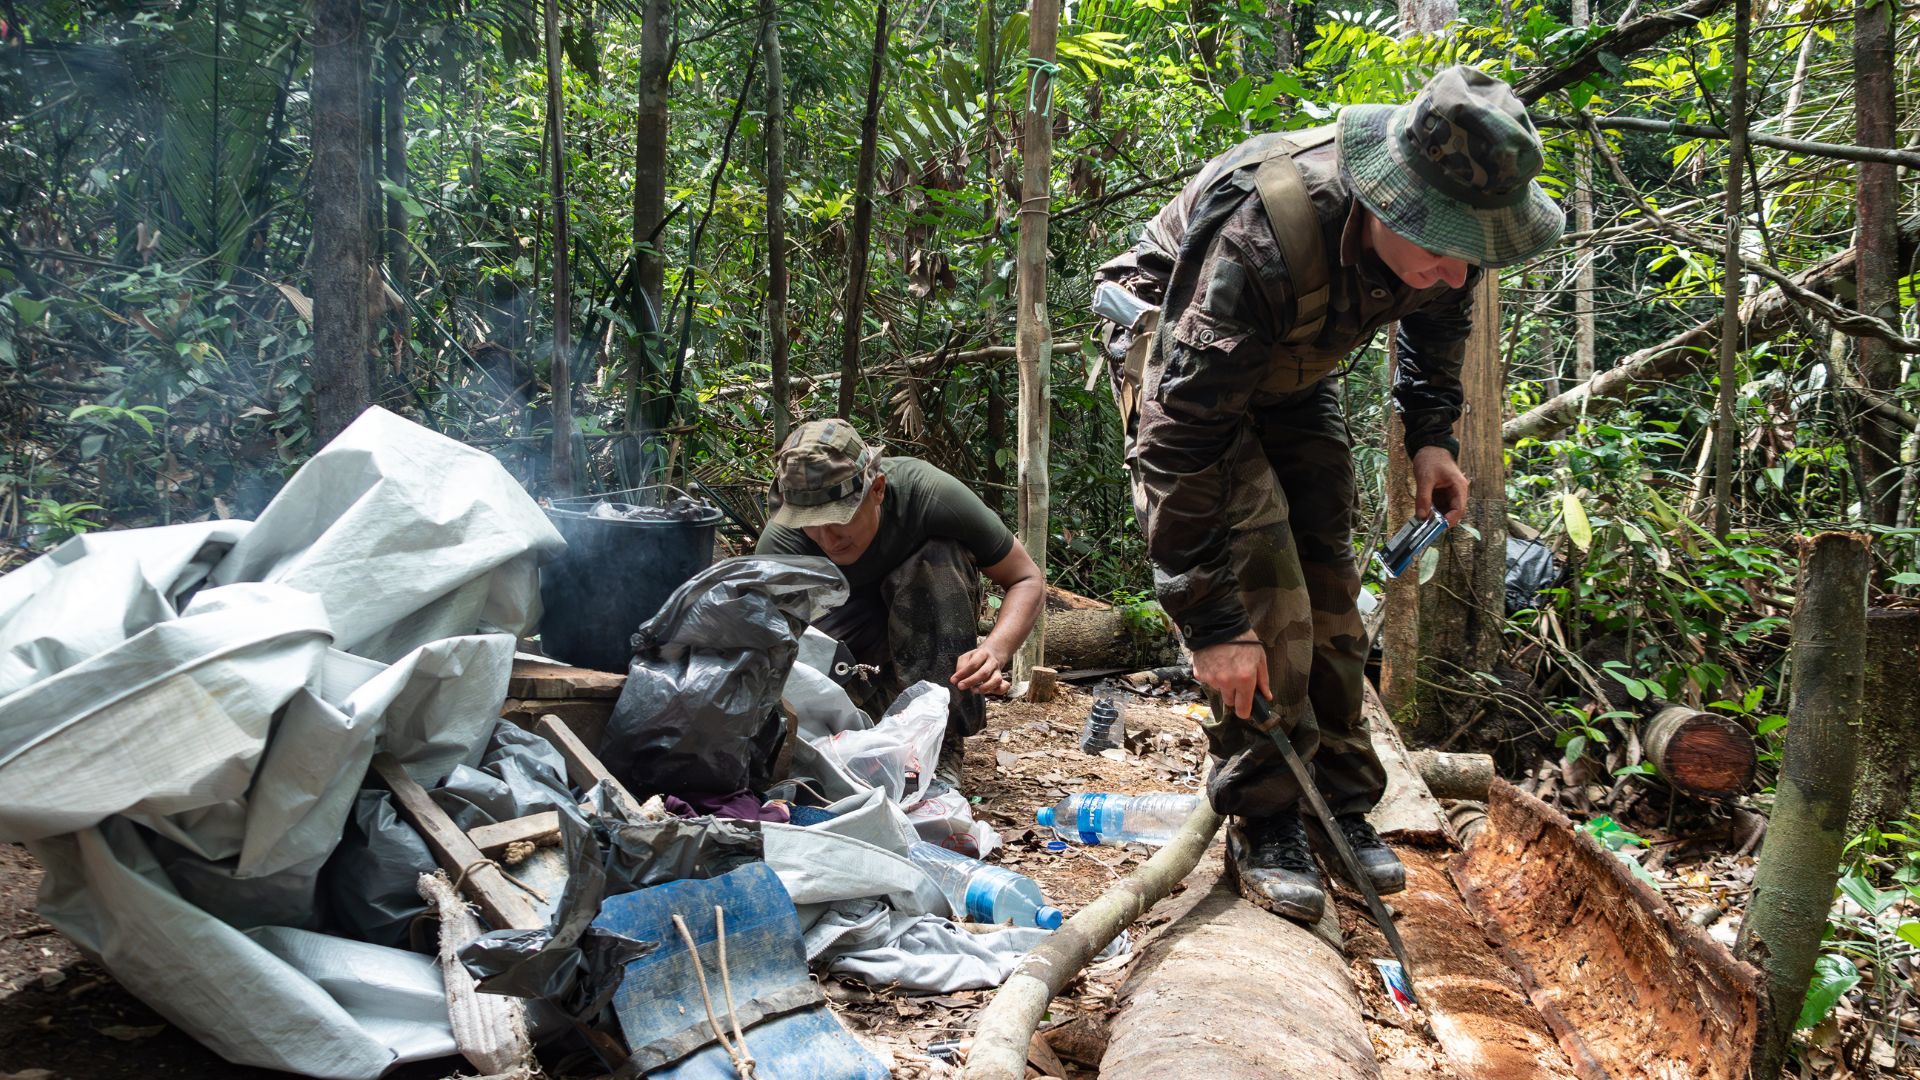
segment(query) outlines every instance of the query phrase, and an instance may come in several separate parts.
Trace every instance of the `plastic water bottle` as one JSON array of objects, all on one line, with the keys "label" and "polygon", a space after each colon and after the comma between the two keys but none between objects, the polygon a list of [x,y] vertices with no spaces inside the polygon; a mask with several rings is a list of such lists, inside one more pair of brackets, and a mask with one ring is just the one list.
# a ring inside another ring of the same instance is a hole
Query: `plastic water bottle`
[{"label": "plastic water bottle", "polygon": [[939,885],[957,913],[968,921],[992,925],[1008,923],[1051,930],[1061,926],[1064,914],[1057,908],[1047,905],[1037,884],[1023,875],[1002,867],[994,866],[924,841],[917,841],[909,849],[909,857]]},{"label": "plastic water bottle", "polygon": [[1051,828],[1060,838],[1087,844],[1119,845],[1131,842],[1160,846],[1170,842],[1199,803],[1199,795],[1163,794],[1133,796],[1099,793],[1082,793],[1065,797],[1054,806],[1041,808],[1036,813],[1037,823]]}]

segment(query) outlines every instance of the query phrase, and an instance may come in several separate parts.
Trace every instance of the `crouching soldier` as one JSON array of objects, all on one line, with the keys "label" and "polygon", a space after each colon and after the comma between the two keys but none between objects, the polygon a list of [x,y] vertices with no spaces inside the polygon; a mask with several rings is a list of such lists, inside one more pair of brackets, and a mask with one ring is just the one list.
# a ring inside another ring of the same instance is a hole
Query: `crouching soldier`
[{"label": "crouching soldier", "polygon": [[[756,547],[759,554],[823,555],[841,567],[850,587],[850,600],[814,625],[846,643],[858,663],[877,666],[879,675],[867,684],[851,686],[857,704],[877,714],[906,688],[922,680],[949,683],[953,691],[937,776],[958,789],[964,736],[978,733],[986,723],[983,694],[1007,692],[1006,666],[1031,631],[1044,599],[1044,582],[1036,564],[997,515],[963,483],[933,465],[910,457],[883,457],[866,444],[848,421],[830,418],[800,425],[777,455],[770,501],[774,512]],[[992,631],[981,641],[977,632],[983,574],[1006,592]]]},{"label": "crouching soldier", "polygon": [[1139,244],[1097,271],[1095,310],[1113,322],[1106,341],[1110,372],[1126,426],[1127,458],[1160,599],[1193,653],[1195,677],[1211,690],[1209,799],[1219,812],[1236,817],[1229,834],[1231,864],[1247,897],[1287,916],[1312,922],[1324,911],[1324,892],[1297,806],[1302,793],[1265,731],[1278,724],[1287,732],[1371,880],[1381,893],[1404,889],[1404,869],[1365,820],[1384,790],[1384,774],[1361,717],[1366,639],[1356,605],[1361,580],[1351,541],[1357,489],[1337,370],[1386,324],[1398,322],[1398,359],[1392,389],[1415,479],[1417,517],[1437,510],[1457,523],[1468,493],[1451,428],[1461,410],[1460,371],[1480,269],[1520,263],[1558,240],[1563,214],[1534,180],[1542,165],[1541,144],[1521,102],[1503,82],[1460,65],[1435,75],[1410,105],[1349,105],[1324,129],[1258,135],[1209,163],[1148,225]]}]

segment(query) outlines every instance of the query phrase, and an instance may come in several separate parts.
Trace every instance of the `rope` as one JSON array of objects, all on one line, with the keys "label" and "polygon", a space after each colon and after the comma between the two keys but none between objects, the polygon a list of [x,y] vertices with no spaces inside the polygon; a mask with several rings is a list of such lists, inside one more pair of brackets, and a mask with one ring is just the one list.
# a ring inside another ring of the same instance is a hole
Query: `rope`
[{"label": "rope", "polygon": [[[1027,106],[1029,111],[1036,111],[1043,117],[1050,117],[1053,100],[1053,83],[1063,69],[1057,63],[1037,57],[1027,57],[1024,66],[1029,69],[1029,94]],[[1047,76],[1044,102],[1036,106],[1036,96],[1038,89],[1038,77],[1043,74]]]},{"label": "rope", "polygon": [[544,892],[516,877],[492,858],[482,857],[463,866],[452,884],[457,893],[470,873],[475,869],[484,865],[493,867],[510,883],[516,886],[543,904],[548,902],[548,897]]},{"label": "rope", "polygon": [[731,1040],[721,1026],[712,1001],[705,970],[697,945],[684,919],[676,912],[670,917],[687,947],[712,1033],[726,1053],[737,1075],[742,1080],[756,1080],[755,1062],[746,1046],[732,995],[725,949],[724,909],[715,905],[716,939],[720,973],[734,1035]]}]

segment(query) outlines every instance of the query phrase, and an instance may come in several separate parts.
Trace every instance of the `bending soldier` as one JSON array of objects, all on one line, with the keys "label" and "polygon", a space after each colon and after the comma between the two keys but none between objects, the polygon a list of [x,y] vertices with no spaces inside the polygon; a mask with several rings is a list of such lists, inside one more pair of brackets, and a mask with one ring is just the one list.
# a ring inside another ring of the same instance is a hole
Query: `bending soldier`
[{"label": "bending soldier", "polygon": [[1435,75],[1410,105],[1350,105],[1325,129],[1256,136],[1215,159],[1149,223],[1139,244],[1098,270],[1095,310],[1113,321],[1106,340],[1110,374],[1125,423],[1136,510],[1148,542],[1159,598],[1193,653],[1195,676],[1210,689],[1210,801],[1235,819],[1229,833],[1230,862],[1248,898],[1284,915],[1312,922],[1324,911],[1324,893],[1296,804],[1302,793],[1253,716],[1286,729],[1376,888],[1385,893],[1404,888],[1404,869],[1364,819],[1385,786],[1361,716],[1366,643],[1356,603],[1361,583],[1351,537],[1357,492],[1336,369],[1388,323],[1399,322],[1393,392],[1416,482],[1416,516],[1439,511],[1457,523],[1468,493],[1451,428],[1461,409],[1460,371],[1480,269],[1521,263],[1559,239],[1564,216],[1534,180],[1542,165],[1541,143],[1520,101],[1503,82],[1460,65]]}]

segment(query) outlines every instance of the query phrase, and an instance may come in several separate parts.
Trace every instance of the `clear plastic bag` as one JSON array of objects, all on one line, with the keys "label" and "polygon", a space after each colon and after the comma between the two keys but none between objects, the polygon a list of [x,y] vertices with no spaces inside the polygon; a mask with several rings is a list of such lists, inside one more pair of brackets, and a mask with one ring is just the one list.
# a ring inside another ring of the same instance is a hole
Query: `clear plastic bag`
[{"label": "clear plastic bag", "polygon": [[949,690],[925,680],[906,689],[872,729],[849,731],[813,741],[813,747],[855,780],[886,791],[892,801],[906,806],[923,800],[938,758],[948,718]]}]

